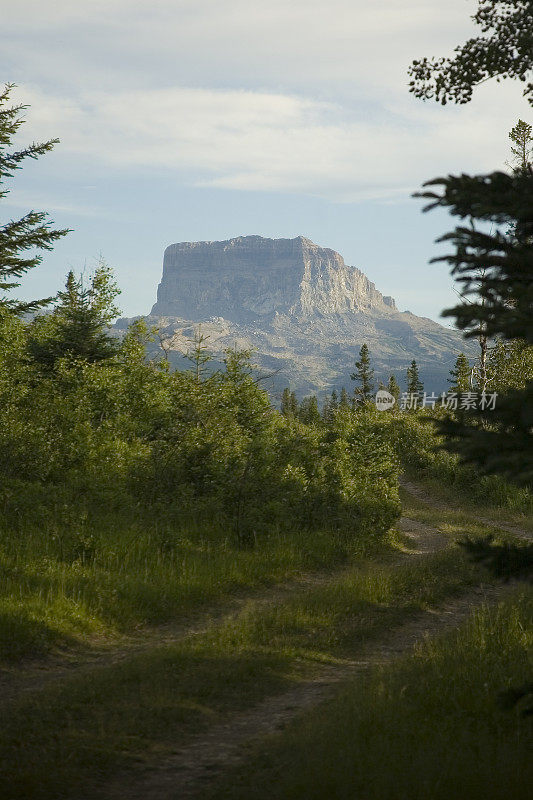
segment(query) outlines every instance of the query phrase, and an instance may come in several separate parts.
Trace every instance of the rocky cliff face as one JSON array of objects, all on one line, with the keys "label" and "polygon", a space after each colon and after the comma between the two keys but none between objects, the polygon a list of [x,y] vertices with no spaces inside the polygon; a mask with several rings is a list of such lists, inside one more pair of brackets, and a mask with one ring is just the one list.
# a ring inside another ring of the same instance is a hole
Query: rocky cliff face
[{"label": "rocky cliff face", "polygon": [[[386,381],[391,373],[405,386],[405,371],[412,359],[417,359],[427,392],[439,392],[447,388],[447,377],[459,351],[469,352],[472,346],[464,341],[459,333],[427,319],[397,310],[393,298],[382,295],[359,269],[346,265],[342,257],[333,250],[320,247],[304,237],[272,240],[255,235],[218,242],[191,242],[170,245],[165,251],[162,280],[158,289],[157,300],[147,321],[157,325],[164,336],[172,363],[178,368],[187,368],[190,363],[183,359],[199,326],[218,361],[225,347],[254,349],[254,359],[261,369],[273,375],[272,388],[274,396],[288,385],[301,395],[313,391],[319,393],[344,386],[351,390],[350,376],[363,342],[369,347],[378,380]],[[116,324],[119,329],[128,323],[123,319]]]},{"label": "rocky cliff face", "polygon": [[170,245],[165,251],[162,277],[152,315],[159,316],[174,316],[200,321],[213,316],[221,316],[236,322],[245,322],[277,312],[298,317],[316,314],[341,314],[360,311],[387,311],[395,308],[393,298],[383,296],[359,269],[346,265],[341,255],[331,249],[319,247],[304,237],[272,240],[255,235],[218,242],[189,242]]}]

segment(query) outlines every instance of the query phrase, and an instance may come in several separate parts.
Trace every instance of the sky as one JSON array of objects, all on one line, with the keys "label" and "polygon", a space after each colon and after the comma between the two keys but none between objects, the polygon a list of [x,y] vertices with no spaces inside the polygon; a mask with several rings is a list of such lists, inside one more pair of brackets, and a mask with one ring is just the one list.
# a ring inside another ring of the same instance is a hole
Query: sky
[{"label": "sky", "polygon": [[290,0],[87,0],[81,4],[65,0],[20,0],[15,4],[0,0],[0,81],[17,84],[13,99],[28,106],[16,144],[60,138],[55,150],[19,169],[0,208],[0,223],[32,210],[47,211],[58,226],[73,229],[24,280],[18,296],[25,300],[51,295],[61,287],[68,269],[90,273],[101,255],[113,268],[122,291],[120,303],[124,316],[147,314],[155,300],[165,246],[178,241],[219,240],[254,234],[276,238],[303,235],[342,254],[346,262],[364,271],[382,293],[394,296],[400,309],[438,320],[441,310],[457,301],[446,265],[427,263],[446,250],[434,241],[453,226],[444,212],[421,213],[423,202],[411,196],[426,180],[451,173],[500,170],[510,156],[508,133],[520,118],[530,121],[531,113],[518,84],[489,82],[479,87],[468,106],[444,106],[415,99],[408,91],[408,66],[415,57],[448,55],[477,30],[470,18],[478,4],[473,0]]}]

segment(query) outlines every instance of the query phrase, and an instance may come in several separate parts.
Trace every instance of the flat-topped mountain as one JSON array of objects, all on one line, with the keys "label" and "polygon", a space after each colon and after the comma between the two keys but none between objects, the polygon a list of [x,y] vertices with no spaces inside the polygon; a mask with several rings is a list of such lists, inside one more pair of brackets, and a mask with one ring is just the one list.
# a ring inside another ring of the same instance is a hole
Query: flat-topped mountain
[{"label": "flat-topped mountain", "polygon": [[246,236],[219,242],[186,242],[171,245],[165,249],[162,278],[152,316],[177,316],[199,321],[215,314],[240,323],[277,312],[300,317],[314,313],[333,314],[395,308],[392,298],[382,296],[360,270],[346,265],[341,255],[331,249],[320,247],[302,236],[291,239],[270,239],[257,236]]},{"label": "flat-topped mountain", "polygon": [[[302,395],[314,390],[319,393],[343,386],[351,387],[350,375],[362,344],[367,343],[374,363],[377,379],[387,380],[392,371],[403,385],[407,366],[413,358],[417,360],[427,390],[439,392],[448,387],[446,380],[459,352],[472,349],[458,332],[444,327],[429,319],[398,311],[392,298],[381,294],[362,271],[345,263],[341,255],[300,236],[293,239],[270,239],[257,236],[243,236],[220,242],[185,242],[171,245],[165,249],[162,279],[157,291],[157,300],[148,319],[160,328],[173,364],[182,369],[189,364],[181,356],[191,347],[191,340],[199,326],[218,359],[226,347],[253,348],[255,361],[266,371],[274,374],[275,389],[288,385]],[[125,321],[119,321],[118,328],[125,326]]]}]

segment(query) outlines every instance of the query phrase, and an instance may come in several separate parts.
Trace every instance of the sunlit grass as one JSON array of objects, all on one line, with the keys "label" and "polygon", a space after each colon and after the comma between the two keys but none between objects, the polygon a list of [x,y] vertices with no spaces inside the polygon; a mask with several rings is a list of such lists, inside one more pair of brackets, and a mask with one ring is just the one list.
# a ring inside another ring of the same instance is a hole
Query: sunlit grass
[{"label": "sunlit grass", "polygon": [[336,699],[295,720],[284,733],[261,745],[261,750],[205,797],[238,800],[266,800],[271,798],[323,800],[327,798],[346,800],[364,796],[365,800],[495,800],[525,800],[530,797],[533,774],[531,755],[533,732],[530,719],[519,718],[514,711],[501,711],[495,701],[500,690],[531,680],[530,650],[533,644],[533,596],[530,590],[504,602],[498,608],[477,610],[459,630],[423,644],[401,662],[359,677],[339,693]]},{"label": "sunlit grass", "polygon": [[294,591],[274,604],[253,599],[239,612],[170,647],[160,647],[130,657],[122,663],[87,671],[55,688],[50,687],[14,706],[0,737],[4,778],[0,786],[1,797],[56,798],[59,791],[74,792],[81,785],[102,778],[122,765],[133,767],[140,754],[147,759],[163,756],[228,712],[250,707],[262,697],[280,691],[315,671],[319,663],[342,660],[360,651],[360,646],[415,612],[458,591],[479,578],[479,571],[466,562],[460,550],[452,549],[424,559],[416,559],[403,566],[365,562],[348,568],[324,584]]},{"label": "sunlit grass", "polygon": [[239,549],[231,526],[223,521],[189,521],[185,518],[151,519],[148,511],[137,514],[122,510],[96,514],[93,519],[81,521],[81,530],[74,525],[38,527],[24,520],[16,527],[0,529],[0,659],[42,654],[55,644],[83,642],[87,644],[94,633],[111,637],[143,627],[185,618],[190,613],[218,603],[226,598],[319,570],[326,571],[358,559],[366,552],[385,552],[394,546],[384,537],[374,542],[363,541],[354,536],[327,531],[271,532],[260,538],[253,549]]}]

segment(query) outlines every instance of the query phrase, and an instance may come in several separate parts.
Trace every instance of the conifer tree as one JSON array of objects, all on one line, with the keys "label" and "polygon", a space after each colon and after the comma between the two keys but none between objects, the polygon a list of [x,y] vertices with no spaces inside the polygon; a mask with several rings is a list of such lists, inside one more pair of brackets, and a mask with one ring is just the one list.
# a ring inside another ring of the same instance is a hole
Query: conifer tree
[{"label": "conifer tree", "polygon": [[[6,293],[22,285],[19,279],[42,262],[42,255],[35,254],[36,250],[51,250],[54,242],[66,235],[69,229],[53,229],[53,222],[47,220],[48,213],[31,211],[19,219],[10,221],[0,227],[0,316],[8,312],[18,315],[36,310],[50,303],[53,298],[24,302],[8,297]],[[13,138],[24,121],[20,114],[28,106],[21,105],[9,106],[9,99],[14,84],[6,84],[0,95],[0,200],[8,194],[8,190],[2,188],[5,179],[13,177],[15,170],[20,168],[25,158],[35,159],[52,149],[59,140],[53,139],[43,143],[34,143],[24,149],[7,152]]]},{"label": "conifer tree", "polygon": [[206,371],[205,365],[212,360],[212,356],[207,344],[209,337],[202,334],[200,325],[194,335],[193,345],[192,349],[185,354],[185,358],[192,362],[193,366],[196,383],[200,384]]},{"label": "conifer tree", "polygon": [[322,418],[327,425],[330,421],[332,416],[331,409],[330,401],[330,397],[326,395],[323,405],[322,410]]},{"label": "conifer tree", "polygon": [[58,359],[67,356],[84,360],[90,363],[102,361],[113,357],[117,351],[118,340],[108,334],[108,326],[120,311],[113,303],[119,292],[110,269],[102,260],[96,269],[89,286],[85,287],[82,278],[76,278],[73,271],[69,271],[64,290],[58,293],[58,304],[52,314],[36,317],[30,326],[28,334],[29,349],[35,361],[42,367],[49,369],[53,367]]},{"label": "conifer tree", "polygon": [[294,391],[290,393],[290,398],[289,409],[292,416],[297,417],[299,412],[299,404],[295,393]]},{"label": "conifer tree", "polygon": [[289,387],[283,389],[281,401],[281,414],[287,418],[291,413],[291,393]]},{"label": "conifer tree", "polygon": [[408,394],[419,394],[423,392],[424,388],[423,384],[420,379],[419,374],[418,366],[415,360],[413,359],[410,366],[407,370],[407,390]]},{"label": "conifer tree", "polygon": [[471,369],[468,359],[464,353],[460,353],[456,360],[454,368],[450,372],[450,377],[447,381],[451,384],[450,391],[455,392],[465,392],[469,390],[470,386]]},{"label": "conifer tree", "polygon": [[342,387],[341,392],[339,404],[339,409],[345,410],[349,409],[350,405],[349,400],[348,393],[345,387]]},{"label": "conifer tree", "polygon": [[360,349],[360,353],[359,360],[355,362],[356,370],[350,376],[353,381],[358,381],[360,385],[355,387],[354,392],[354,406],[363,405],[371,399],[374,389],[374,372],[372,368],[368,346],[364,343]]},{"label": "conifer tree", "polygon": [[396,407],[398,404],[401,392],[400,387],[395,378],[394,374],[391,374],[388,381],[387,387],[387,391],[394,397],[396,402]]},{"label": "conifer tree", "polygon": [[533,129],[531,125],[520,119],[509,133],[509,137],[512,141],[511,152],[514,163],[511,168],[517,171],[526,172],[533,159]]},{"label": "conifer tree", "polygon": [[[454,244],[454,252],[439,259],[451,265],[452,275],[465,286],[463,296],[470,295],[472,299],[445,311],[443,315],[455,317],[456,324],[469,338],[478,336],[481,332],[491,337],[499,336],[508,341],[522,340],[523,346],[533,344],[533,170],[528,165],[527,169],[514,169],[512,174],[500,172],[478,176],[463,175],[437,179],[427,183],[428,187],[442,186],[441,194],[430,189],[421,195],[432,201],[425,210],[439,207],[462,219],[469,218],[470,225],[460,225],[439,240]],[[441,427],[442,433],[449,438],[448,446],[459,453],[464,461],[475,463],[483,473],[499,473],[526,485],[533,486],[533,379],[525,387],[509,391],[504,397],[499,397],[495,408],[483,409],[460,420],[445,420]]]},{"label": "conifer tree", "polygon": [[316,395],[311,396],[306,398],[301,402],[298,413],[300,421],[309,425],[314,425],[322,421],[318,407],[318,403]]}]

